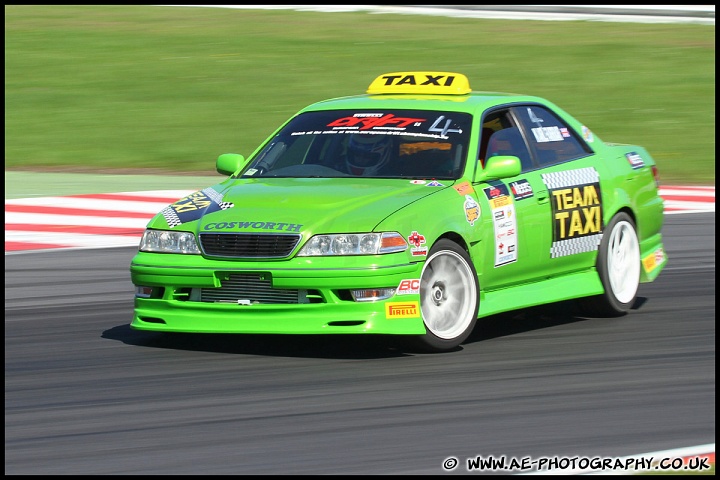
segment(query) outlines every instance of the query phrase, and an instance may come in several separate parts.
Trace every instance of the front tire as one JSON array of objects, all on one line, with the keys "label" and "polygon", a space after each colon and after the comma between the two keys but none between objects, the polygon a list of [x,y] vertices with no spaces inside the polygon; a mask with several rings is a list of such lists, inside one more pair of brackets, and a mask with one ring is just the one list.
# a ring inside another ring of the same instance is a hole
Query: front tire
[{"label": "front tire", "polygon": [[640,283],[641,265],[639,241],[634,221],[627,213],[621,212],[612,218],[606,229],[602,239],[596,265],[604,290],[603,294],[585,299],[581,302],[584,310],[591,316],[614,317],[624,315],[634,304]]},{"label": "front tire", "polygon": [[478,283],[476,271],[467,252],[454,242],[442,238],[431,249],[422,271],[420,286],[420,298],[421,312],[427,333],[414,338],[414,346],[422,351],[431,352],[440,352],[454,349],[467,339],[476,324],[479,306]]}]

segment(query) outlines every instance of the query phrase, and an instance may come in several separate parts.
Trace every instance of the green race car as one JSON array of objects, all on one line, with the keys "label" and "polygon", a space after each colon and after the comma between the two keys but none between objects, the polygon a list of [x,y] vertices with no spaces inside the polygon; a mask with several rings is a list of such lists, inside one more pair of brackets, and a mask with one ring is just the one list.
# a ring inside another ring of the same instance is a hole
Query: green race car
[{"label": "green race car", "polygon": [[248,159],[238,154],[220,154],[216,167],[228,179],[170,204],[149,222],[129,271],[136,290],[133,329],[169,332],[278,334],[390,334],[428,352],[456,349],[470,334],[479,318],[511,310],[577,298],[589,316],[619,316],[634,304],[640,283],[653,281],[668,262],[662,243],[663,206],[655,163],[643,147],[605,143],[581,123],[548,100],[533,96],[472,91],[465,75],[446,72],[399,72],[381,75],[370,84],[366,94],[320,101],[301,110],[272,134]]}]

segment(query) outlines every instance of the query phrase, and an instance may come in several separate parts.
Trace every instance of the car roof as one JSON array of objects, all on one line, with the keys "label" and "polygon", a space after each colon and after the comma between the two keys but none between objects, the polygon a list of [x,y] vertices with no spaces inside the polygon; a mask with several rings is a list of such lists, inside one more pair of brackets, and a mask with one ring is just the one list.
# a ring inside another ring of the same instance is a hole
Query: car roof
[{"label": "car roof", "polygon": [[364,109],[380,107],[387,109],[421,109],[464,112],[473,113],[493,106],[514,103],[539,103],[551,105],[546,99],[535,96],[501,92],[477,91],[471,90],[466,76],[458,73],[422,71],[424,72],[395,72],[378,76],[368,87],[367,93],[324,100],[309,105],[300,111],[311,111],[345,109]]}]

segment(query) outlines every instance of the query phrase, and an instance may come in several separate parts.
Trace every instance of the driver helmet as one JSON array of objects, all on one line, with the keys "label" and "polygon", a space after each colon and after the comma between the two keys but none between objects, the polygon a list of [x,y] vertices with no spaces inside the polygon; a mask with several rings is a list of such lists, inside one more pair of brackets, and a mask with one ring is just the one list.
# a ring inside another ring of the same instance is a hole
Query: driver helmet
[{"label": "driver helmet", "polygon": [[377,173],[379,169],[387,163],[391,156],[392,140],[389,135],[381,134],[352,134],[348,144],[348,150],[347,161],[350,172],[359,175],[372,175]]}]

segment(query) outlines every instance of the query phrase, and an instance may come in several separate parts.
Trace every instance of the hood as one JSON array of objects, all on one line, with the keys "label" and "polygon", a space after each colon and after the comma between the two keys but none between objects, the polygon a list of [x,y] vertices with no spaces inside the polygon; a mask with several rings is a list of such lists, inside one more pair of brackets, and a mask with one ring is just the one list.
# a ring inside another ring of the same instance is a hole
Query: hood
[{"label": "hood", "polygon": [[391,179],[305,178],[298,179],[286,178],[239,179],[202,190],[181,199],[166,208],[150,223],[149,227],[165,228],[164,221],[171,229],[182,225],[184,230],[224,232],[311,233],[371,232],[379,222],[410,203],[451,186],[454,181],[415,181]]}]

